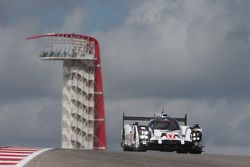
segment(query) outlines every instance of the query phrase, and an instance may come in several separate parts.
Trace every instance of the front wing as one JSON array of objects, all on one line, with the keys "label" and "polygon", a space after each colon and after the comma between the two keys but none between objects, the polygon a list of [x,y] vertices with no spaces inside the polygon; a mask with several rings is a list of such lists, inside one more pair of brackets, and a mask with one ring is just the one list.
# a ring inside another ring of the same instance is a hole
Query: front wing
[{"label": "front wing", "polygon": [[189,141],[187,140],[183,142],[183,140],[169,140],[165,139],[167,140],[156,140],[140,141],[140,147],[139,149],[147,150],[151,150],[168,151],[186,152],[190,152],[196,150],[198,151],[203,149],[201,148],[203,147],[201,143]]}]

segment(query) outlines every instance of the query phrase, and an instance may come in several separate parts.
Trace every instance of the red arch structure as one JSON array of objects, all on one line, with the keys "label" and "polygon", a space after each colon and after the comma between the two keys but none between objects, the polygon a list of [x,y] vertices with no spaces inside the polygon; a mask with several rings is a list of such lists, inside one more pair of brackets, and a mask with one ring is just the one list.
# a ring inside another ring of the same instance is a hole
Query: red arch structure
[{"label": "red arch structure", "polygon": [[94,116],[94,144],[93,148],[97,150],[102,150],[106,149],[106,135],[105,122],[104,101],[103,89],[102,74],[101,66],[100,51],[100,46],[98,41],[94,38],[89,36],[77,34],[66,34],[54,33],[50,33],[50,34],[31,36],[25,39],[28,39],[26,40],[37,39],[47,37],[53,37],[77,39],[83,39],[90,42],[94,42],[95,46],[95,66],[98,68],[95,68],[95,87],[94,85],[95,93],[95,102],[94,107],[95,105]]}]

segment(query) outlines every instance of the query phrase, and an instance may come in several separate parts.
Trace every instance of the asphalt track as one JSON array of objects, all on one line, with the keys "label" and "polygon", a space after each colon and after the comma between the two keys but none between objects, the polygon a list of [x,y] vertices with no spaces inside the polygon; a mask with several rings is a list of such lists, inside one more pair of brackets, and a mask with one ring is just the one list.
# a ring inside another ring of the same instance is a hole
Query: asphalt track
[{"label": "asphalt track", "polygon": [[103,151],[92,151],[74,150],[58,149],[54,149],[45,152],[39,155],[30,161],[25,167],[76,167],[140,167],[236,167],[250,167],[250,156],[219,155],[199,154],[201,155],[187,154],[181,154],[161,152],[125,152]]}]

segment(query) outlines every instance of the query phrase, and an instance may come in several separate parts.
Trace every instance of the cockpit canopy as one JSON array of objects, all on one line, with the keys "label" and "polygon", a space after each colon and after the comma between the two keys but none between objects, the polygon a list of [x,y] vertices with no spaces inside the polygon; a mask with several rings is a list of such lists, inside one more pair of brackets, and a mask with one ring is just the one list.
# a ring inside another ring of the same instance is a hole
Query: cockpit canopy
[{"label": "cockpit canopy", "polygon": [[168,130],[172,131],[176,130],[180,130],[180,128],[177,120],[173,119],[174,118],[166,117],[168,118],[156,119],[155,119],[151,121],[150,122],[148,126],[152,129],[154,130],[155,129],[164,130]]}]

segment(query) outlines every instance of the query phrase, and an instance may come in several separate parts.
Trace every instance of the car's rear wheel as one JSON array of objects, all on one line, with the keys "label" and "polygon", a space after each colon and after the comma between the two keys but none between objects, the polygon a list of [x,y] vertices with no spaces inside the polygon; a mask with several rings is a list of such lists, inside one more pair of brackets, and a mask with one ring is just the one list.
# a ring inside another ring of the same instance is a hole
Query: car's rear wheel
[{"label": "car's rear wheel", "polygon": [[123,151],[133,151],[133,149],[125,147],[123,147]]}]

